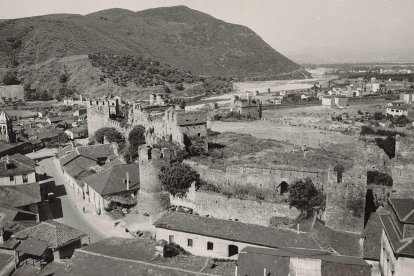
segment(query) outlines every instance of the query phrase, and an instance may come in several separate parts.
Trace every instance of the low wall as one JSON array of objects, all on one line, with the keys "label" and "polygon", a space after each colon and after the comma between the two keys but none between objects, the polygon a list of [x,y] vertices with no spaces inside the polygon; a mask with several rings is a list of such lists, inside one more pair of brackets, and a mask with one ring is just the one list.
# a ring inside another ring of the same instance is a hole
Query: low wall
[{"label": "low wall", "polygon": [[295,208],[290,208],[288,204],[280,204],[238,199],[234,198],[229,198],[219,194],[190,190],[186,198],[170,197],[170,201],[172,205],[182,206],[190,208],[195,212],[202,216],[209,216],[220,219],[226,219],[237,220],[241,222],[261,225],[265,226],[269,226],[270,219],[273,217],[288,217],[294,219],[299,215],[299,211]]}]

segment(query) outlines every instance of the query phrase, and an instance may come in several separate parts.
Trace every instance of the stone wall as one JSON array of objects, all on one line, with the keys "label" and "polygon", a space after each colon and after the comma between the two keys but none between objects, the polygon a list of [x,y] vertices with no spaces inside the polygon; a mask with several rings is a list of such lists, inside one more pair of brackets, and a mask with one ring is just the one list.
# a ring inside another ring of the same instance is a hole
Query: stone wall
[{"label": "stone wall", "polygon": [[129,134],[129,133],[132,129],[132,127],[123,127],[120,122],[113,120],[109,118],[109,113],[102,109],[102,107],[98,107],[94,106],[95,107],[88,106],[87,110],[88,126],[88,133],[89,137],[92,137],[97,130],[101,128],[108,127],[112,127],[116,129],[120,132],[127,138]]},{"label": "stone wall", "polygon": [[224,170],[211,169],[207,166],[198,164],[194,162],[185,161],[189,165],[199,173],[201,179],[220,188],[224,188],[237,185],[242,186],[253,186],[268,190],[274,190],[278,187],[280,183],[284,181],[291,185],[296,179],[303,179],[307,177],[311,178],[316,185],[325,185],[327,178],[327,174],[323,171],[313,170],[309,170],[298,168],[297,170],[281,168],[279,169],[267,169],[244,167],[229,167]]},{"label": "stone wall", "polygon": [[197,213],[202,216],[208,215],[215,218],[237,220],[241,222],[269,226],[270,220],[273,217],[287,217],[294,219],[299,215],[299,211],[295,208],[291,208],[286,204],[280,204],[230,198],[219,194],[199,191],[195,191],[194,186],[193,186],[188,193],[186,198],[170,197],[170,202],[174,205],[187,207],[192,209]]}]

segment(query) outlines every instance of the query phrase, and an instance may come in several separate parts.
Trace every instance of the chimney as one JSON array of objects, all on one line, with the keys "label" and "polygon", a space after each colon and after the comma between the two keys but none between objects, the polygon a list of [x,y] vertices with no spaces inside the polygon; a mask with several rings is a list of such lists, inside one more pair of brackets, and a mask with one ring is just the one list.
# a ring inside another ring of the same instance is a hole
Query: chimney
[{"label": "chimney", "polygon": [[130,172],[126,171],[126,189],[129,190],[130,188],[130,184],[129,173]]}]

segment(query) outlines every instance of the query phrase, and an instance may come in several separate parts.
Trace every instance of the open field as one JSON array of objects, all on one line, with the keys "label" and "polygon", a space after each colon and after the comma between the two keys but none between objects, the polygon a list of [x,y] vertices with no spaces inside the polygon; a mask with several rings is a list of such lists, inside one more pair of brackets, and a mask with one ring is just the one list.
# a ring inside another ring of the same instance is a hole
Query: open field
[{"label": "open field", "polygon": [[246,134],[250,134],[257,138],[266,139],[271,139],[281,141],[286,141],[292,144],[299,146],[303,145],[314,148],[322,147],[325,143],[346,144],[355,142],[355,136],[346,135],[336,132],[320,130],[311,128],[297,127],[281,124],[277,124],[265,121],[241,122],[231,122],[211,121],[211,128],[213,131],[224,132],[230,132]]},{"label": "open field", "polygon": [[[258,138],[252,135],[244,133],[224,132],[209,137],[210,147],[208,156],[193,157],[192,160],[215,169],[223,169],[230,166],[241,166],[263,168],[292,168],[325,169],[331,165],[339,163],[346,167],[352,166],[353,162],[353,143],[346,143],[342,140],[340,145],[326,142],[322,146],[314,147],[302,147],[299,143],[293,144],[288,141]],[[308,139],[303,137],[304,141]]]}]

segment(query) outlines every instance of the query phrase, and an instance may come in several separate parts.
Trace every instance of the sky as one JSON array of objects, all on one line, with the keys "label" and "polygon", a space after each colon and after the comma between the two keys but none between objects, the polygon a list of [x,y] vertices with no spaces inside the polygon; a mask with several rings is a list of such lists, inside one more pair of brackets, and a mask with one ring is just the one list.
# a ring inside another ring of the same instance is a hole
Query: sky
[{"label": "sky", "polygon": [[180,5],[185,5],[189,7],[209,14],[224,21],[247,26],[258,34],[275,49],[284,52],[291,52],[306,48],[331,47],[352,49],[371,48],[396,49],[414,47],[414,0],[167,0],[4,0],[0,0],[0,19],[7,19],[34,16],[55,13],[68,13],[85,14],[109,8],[122,8],[137,11],[150,8]]}]

